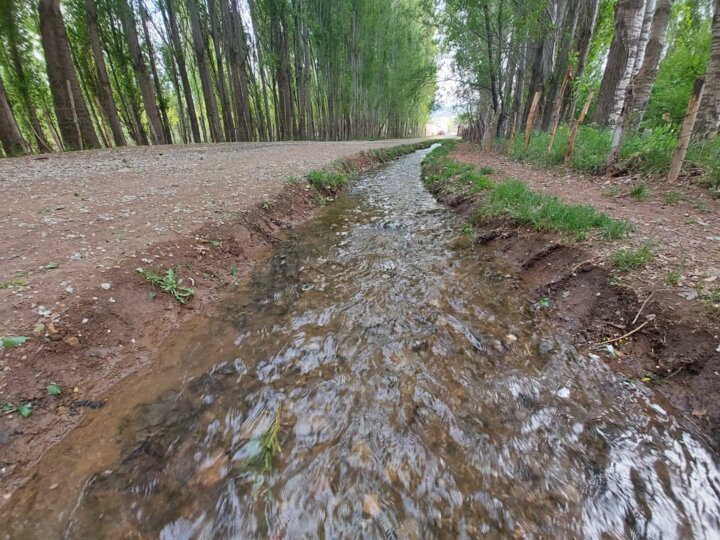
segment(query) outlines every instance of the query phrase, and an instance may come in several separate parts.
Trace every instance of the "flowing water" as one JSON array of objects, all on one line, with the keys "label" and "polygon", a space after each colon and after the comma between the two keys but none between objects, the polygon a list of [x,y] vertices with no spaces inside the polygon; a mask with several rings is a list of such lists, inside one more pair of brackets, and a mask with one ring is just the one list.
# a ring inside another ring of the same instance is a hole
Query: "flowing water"
[{"label": "flowing water", "polygon": [[[607,369],[598,358],[579,353],[543,321],[543,317],[515,291],[506,270],[483,257],[459,231],[461,224],[423,189],[419,176],[424,150],[360,178],[351,191],[283,243],[266,264],[223,305],[222,312],[184,346],[212,367],[163,391],[160,395],[130,410],[112,437],[119,448],[117,460],[98,464],[61,511],[51,508],[13,518],[18,536],[79,538],[481,538],[719,538],[720,530],[719,476],[713,458],[649,392]],[[39,502],[44,486],[31,486]]]}]

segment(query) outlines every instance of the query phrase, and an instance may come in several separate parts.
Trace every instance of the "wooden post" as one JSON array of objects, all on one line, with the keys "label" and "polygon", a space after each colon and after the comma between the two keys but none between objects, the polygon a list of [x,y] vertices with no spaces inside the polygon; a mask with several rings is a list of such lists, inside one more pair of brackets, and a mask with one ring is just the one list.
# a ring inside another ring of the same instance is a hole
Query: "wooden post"
[{"label": "wooden post", "polygon": [[556,136],[557,130],[559,126],[563,103],[566,92],[573,75],[573,70],[572,66],[569,66],[562,83],[559,95],[556,102],[552,121],[549,145],[547,151],[551,152],[553,148]]},{"label": "wooden post", "polygon": [[524,146],[526,151],[530,142],[531,132],[538,106],[541,95],[541,91],[537,91],[534,95],[531,105],[527,120],[525,135]]},{"label": "wooden post", "polygon": [[569,162],[573,153],[575,141],[579,127],[584,122],[595,94],[593,89],[589,94],[587,99],[583,106],[580,116],[575,120],[573,121],[564,158],[565,163]]},{"label": "wooden post", "polygon": [[82,134],[79,123],[76,111],[75,103],[70,81],[66,79],[66,85],[69,96],[72,114],[74,123],[76,128],[78,139],[79,150],[83,150],[83,143]]},{"label": "wooden post", "polygon": [[679,138],[675,153],[673,157],[668,175],[668,179],[671,183],[677,181],[682,168],[697,117],[700,103],[704,87],[705,78],[698,78],[695,82],[692,95],[689,103],[687,113]]}]

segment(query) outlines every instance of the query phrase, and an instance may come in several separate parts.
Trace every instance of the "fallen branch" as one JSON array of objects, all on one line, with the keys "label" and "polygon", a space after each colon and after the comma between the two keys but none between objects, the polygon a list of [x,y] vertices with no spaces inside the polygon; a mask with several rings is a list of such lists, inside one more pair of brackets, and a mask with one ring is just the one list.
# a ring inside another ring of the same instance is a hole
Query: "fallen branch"
[{"label": "fallen branch", "polygon": [[610,344],[615,342],[620,341],[634,334],[643,328],[652,321],[648,320],[633,330],[619,337],[604,341],[595,345],[598,347],[603,345]]},{"label": "fallen branch", "polygon": [[570,271],[570,274],[575,274],[577,270],[586,264],[589,264],[594,263],[595,259],[591,259],[580,262]]},{"label": "fallen branch", "polygon": [[637,321],[643,310],[647,304],[652,298],[654,296],[655,292],[653,291],[643,303],[636,315],[634,319],[632,320],[631,324],[634,325]]}]

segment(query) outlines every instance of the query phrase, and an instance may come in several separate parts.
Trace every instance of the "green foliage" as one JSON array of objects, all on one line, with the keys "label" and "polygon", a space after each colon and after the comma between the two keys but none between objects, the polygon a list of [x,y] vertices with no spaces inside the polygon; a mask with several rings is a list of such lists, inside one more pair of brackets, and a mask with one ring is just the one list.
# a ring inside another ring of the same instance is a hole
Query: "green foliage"
[{"label": "green foliage", "polygon": [[620,271],[628,271],[632,269],[645,266],[654,259],[654,253],[652,247],[646,243],[642,245],[634,248],[623,248],[615,252],[612,256],[612,262]]},{"label": "green foliage", "polygon": [[720,317],[720,286],[715,286],[714,288],[706,289],[700,291],[700,300],[716,317]]},{"label": "green foliage", "polygon": [[4,403],[0,409],[1,412],[5,414],[18,413],[21,417],[26,418],[31,415],[32,411],[32,405],[29,403],[19,405],[15,405],[11,403]]},{"label": "green foliage", "polygon": [[323,189],[332,193],[335,193],[347,184],[347,176],[343,173],[321,170],[316,170],[309,173],[306,178],[313,187],[319,190]]},{"label": "green foliage", "polygon": [[629,230],[627,223],[612,218],[595,210],[592,206],[569,204],[556,197],[534,191],[518,180],[510,180],[496,184],[477,210],[476,219],[486,220],[498,217],[506,217],[518,222],[530,225],[537,230],[556,231],[570,234],[578,238],[583,238],[593,230],[598,230],[605,239],[613,240],[625,236]]},{"label": "green foliage", "polygon": [[61,394],[61,389],[59,385],[53,382],[51,382],[46,386],[46,390],[49,396],[57,396]]},{"label": "green foliage", "polygon": [[178,279],[176,270],[168,268],[163,276],[153,271],[145,271],[141,268],[137,268],[137,272],[141,275],[154,286],[171,295],[181,304],[185,304],[189,298],[194,295],[193,289],[183,286],[183,279]]},{"label": "green foliage", "polygon": [[633,186],[629,192],[630,197],[638,201],[643,201],[648,197],[647,187],[643,183]]},{"label": "green foliage", "polygon": [[667,284],[674,287],[678,285],[682,276],[682,272],[678,270],[673,270],[668,273],[665,280]]},{"label": "green foliage", "polygon": [[671,190],[666,193],[665,199],[665,203],[671,205],[676,204],[682,200],[683,196],[682,192],[674,190]]},{"label": "green foliage", "polygon": [[25,286],[27,283],[26,281],[18,278],[14,278],[12,279],[0,282],[0,289],[6,289]]},{"label": "green foliage", "polygon": [[24,336],[14,336],[10,337],[0,338],[0,348],[9,349],[17,347],[27,342],[31,338]]}]

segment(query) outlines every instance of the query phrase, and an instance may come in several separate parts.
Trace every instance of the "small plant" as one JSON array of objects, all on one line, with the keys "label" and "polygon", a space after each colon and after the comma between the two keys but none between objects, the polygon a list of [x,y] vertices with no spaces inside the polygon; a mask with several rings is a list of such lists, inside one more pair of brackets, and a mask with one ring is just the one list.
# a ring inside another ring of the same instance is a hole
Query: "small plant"
[{"label": "small plant", "polygon": [[299,177],[295,176],[291,176],[287,179],[286,183],[291,186],[294,185],[300,184],[302,180]]},{"label": "small plant", "polygon": [[177,278],[176,271],[170,268],[165,272],[164,277],[153,271],[145,271],[141,268],[137,268],[137,272],[141,275],[154,286],[158,287],[163,291],[173,296],[180,304],[185,304],[188,299],[194,295],[193,289],[183,286],[183,280]]},{"label": "small plant", "polygon": [[479,168],[479,173],[482,175],[491,175],[495,173],[495,171],[492,167],[486,166]]},{"label": "small plant", "polygon": [[320,193],[316,193],[313,198],[314,203],[319,206],[324,206],[328,203],[327,202],[326,198],[321,194]]},{"label": "small plant", "polygon": [[621,192],[618,186],[617,186],[612,185],[605,189],[602,193],[603,195],[611,198],[615,198],[619,196],[620,196]]},{"label": "small plant", "polygon": [[665,203],[669,205],[674,205],[678,203],[682,198],[682,193],[675,190],[671,190],[666,193],[665,199]]},{"label": "small plant", "polygon": [[675,287],[679,284],[682,274],[680,270],[669,271],[665,280],[668,285]]},{"label": "small plant", "polygon": [[624,248],[617,251],[612,255],[612,262],[618,269],[625,272],[635,268],[643,267],[649,263],[654,259],[654,254],[651,246],[647,244],[644,244],[636,248]]},{"label": "small plant", "polygon": [[211,247],[215,249],[219,248],[222,244],[220,241],[216,240],[211,240],[210,243]]},{"label": "small plant", "polygon": [[248,457],[243,466],[259,469],[260,473],[266,473],[272,470],[274,457],[282,451],[279,442],[280,418],[279,411],[276,411],[275,415],[271,424],[267,430],[257,438],[250,440],[248,444],[252,446],[252,452]]},{"label": "small plant", "polygon": [[31,415],[32,409],[32,405],[29,403],[19,405],[15,405],[11,403],[5,403],[0,410],[5,414],[18,413],[21,417],[26,418]]},{"label": "small plant", "polygon": [[237,277],[239,273],[238,267],[236,266],[232,266],[230,270],[230,275],[233,277]]},{"label": "small plant", "polygon": [[24,336],[12,336],[8,337],[0,338],[0,348],[4,349],[8,349],[17,347],[23,344],[31,338]]},{"label": "small plant", "polygon": [[546,297],[541,297],[541,298],[538,302],[538,307],[546,309],[551,307],[551,302],[550,298]]},{"label": "small plant", "polygon": [[463,235],[470,236],[470,237],[474,236],[474,228],[472,224],[468,223],[466,223],[461,230]]},{"label": "small plant", "polygon": [[61,390],[60,386],[56,383],[52,382],[50,382],[46,387],[47,394],[51,396],[57,396],[61,394]]},{"label": "small plant", "polygon": [[264,195],[261,204],[262,209],[265,210],[270,210],[272,207],[272,202],[267,195]]},{"label": "small plant", "polygon": [[347,183],[347,177],[345,174],[341,173],[319,170],[311,171],[306,177],[312,186],[319,190],[324,189],[333,193],[334,193]]},{"label": "small plant", "polygon": [[703,304],[712,311],[713,315],[720,316],[720,286],[717,286],[712,289],[706,290],[702,290],[700,293],[700,298]]},{"label": "small plant", "polygon": [[643,201],[647,198],[648,194],[645,184],[639,184],[634,186],[633,186],[629,192],[630,197],[638,201]]},{"label": "small plant", "polygon": [[0,289],[7,289],[17,287],[21,287],[27,285],[27,282],[18,278],[14,278],[9,280],[0,282]]}]

